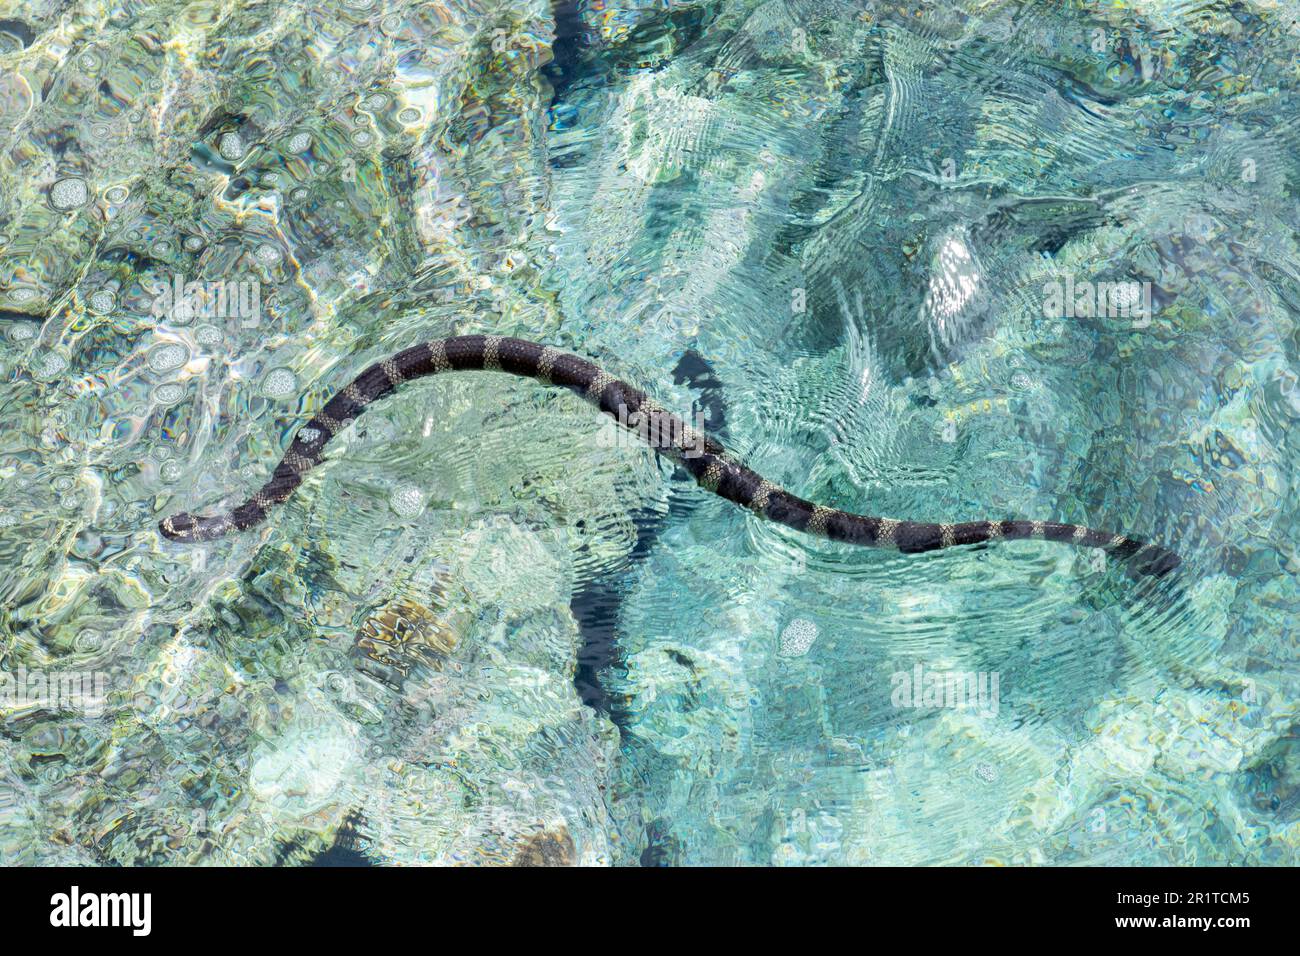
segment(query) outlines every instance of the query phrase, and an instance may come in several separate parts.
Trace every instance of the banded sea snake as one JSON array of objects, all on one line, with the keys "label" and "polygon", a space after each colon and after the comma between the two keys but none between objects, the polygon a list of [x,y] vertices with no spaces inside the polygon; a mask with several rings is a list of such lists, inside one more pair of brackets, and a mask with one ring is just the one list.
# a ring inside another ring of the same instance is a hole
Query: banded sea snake
[{"label": "banded sea snake", "polygon": [[185,511],[165,519],[158,526],[165,537],[182,542],[203,542],[252,527],[265,520],[271,508],[286,501],[301,484],[303,475],[322,461],[326,443],[370,404],[394,391],[405,381],[445,372],[476,370],[500,371],[572,389],[625,426],[636,420],[642,433],[657,437],[650,446],[686,469],[703,488],[784,526],[830,540],[915,554],[953,546],[1019,539],[1041,539],[1100,549],[1144,574],[1163,575],[1180,565],[1178,556],[1165,548],[1127,536],[1069,524],[1042,521],[1004,520],[934,523],[860,515],[813,504],[773,484],[732,457],[717,441],[695,430],[639,390],[579,356],[518,338],[482,335],[467,335],[434,340],[409,348],[366,369],[339,392],[299,431],[268,482],[247,501],[225,514],[199,517]]}]

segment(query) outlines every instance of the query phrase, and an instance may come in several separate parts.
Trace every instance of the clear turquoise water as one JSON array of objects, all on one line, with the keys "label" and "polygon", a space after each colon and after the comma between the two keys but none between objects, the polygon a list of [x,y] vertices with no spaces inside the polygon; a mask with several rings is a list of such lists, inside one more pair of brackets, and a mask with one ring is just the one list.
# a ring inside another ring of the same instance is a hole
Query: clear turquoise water
[{"label": "clear turquoise water", "polygon": [[[1295,3],[1191,4],[461,3],[32,3],[0,25],[0,370],[0,668],[6,674],[91,675],[103,693],[53,701],[12,694],[0,702],[0,860],[6,863],[231,863],[934,864],[1296,864],[1300,833],[1296,622],[1298,217],[1297,9]],[[921,519],[1046,518],[1120,529],[1169,543],[1185,561],[1177,580],[1135,581],[1088,553],[1034,541],[908,557],[807,540],[706,495],[567,395],[485,373],[419,383],[368,411],[276,518],[256,531],[195,549],[160,542],[154,523],[172,511],[241,500],[264,479],[297,424],[372,360],[435,335],[488,331],[547,341],[590,355],[679,411],[708,408],[728,445],[774,482],[838,508]],[[1048,286],[1101,280],[1147,283],[1151,318],[1068,314],[1044,306]],[[259,312],[200,316],[156,303],[174,279],[256,284]],[[919,672],[996,678],[996,696],[962,707],[897,694]]]}]

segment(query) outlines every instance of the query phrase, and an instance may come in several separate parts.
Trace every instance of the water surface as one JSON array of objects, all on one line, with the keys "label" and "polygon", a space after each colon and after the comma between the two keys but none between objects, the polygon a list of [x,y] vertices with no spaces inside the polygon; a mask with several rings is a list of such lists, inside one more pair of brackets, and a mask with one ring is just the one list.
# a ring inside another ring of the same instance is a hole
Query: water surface
[{"label": "water surface", "polygon": [[[0,27],[0,666],[0,859],[7,863],[1296,864],[1300,830],[1296,622],[1300,173],[1296,4],[1101,3],[519,2],[39,2],[8,11]],[[168,544],[153,529],[166,513],[240,502],[264,480],[298,425],[366,364],[426,338],[476,331],[542,340],[589,355],[683,414],[693,410],[766,477],[822,504],[919,520],[1038,518],[1113,528],[1165,542],[1184,558],[1177,579],[1133,580],[1099,555],[1035,541],[909,557],[808,540],[707,495],[570,395],[488,372],[420,381],[368,410],[275,518],[252,532],[199,547]],[[17,692],[33,674],[89,680],[84,693]],[[962,702],[923,691],[952,674],[984,691]],[[1116,303],[1084,291],[1099,281],[1139,290]]]}]

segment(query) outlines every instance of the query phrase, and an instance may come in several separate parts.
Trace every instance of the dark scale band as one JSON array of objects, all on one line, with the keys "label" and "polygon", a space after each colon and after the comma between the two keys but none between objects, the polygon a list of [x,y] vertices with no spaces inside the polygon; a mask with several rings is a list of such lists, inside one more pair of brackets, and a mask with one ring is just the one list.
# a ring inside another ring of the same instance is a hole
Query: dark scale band
[{"label": "dark scale band", "polygon": [[395,391],[404,381],[449,371],[485,370],[505,372],[573,390],[625,426],[635,429],[656,451],[683,465],[701,486],[772,521],[838,542],[916,553],[1000,540],[1039,539],[1101,549],[1147,574],[1164,575],[1181,562],[1172,551],[1131,538],[1068,524],[1019,520],[982,521],[945,524],[906,521],[854,514],[816,505],[774,485],[730,457],[717,441],[696,431],[634,387],[578,356],[517,338],[471,335],[435,340],[405,350],[363,371],[300,429],[269,481],[248,501],[222,516],[196,516],[185,511],[161,521],[160,530],[167,539],[189,542],[213,540],[235,530],[243,531],[265,520],[270,509],[287,500],[300,485],[304,474],[322,461],[325,445],[373,402]]}]

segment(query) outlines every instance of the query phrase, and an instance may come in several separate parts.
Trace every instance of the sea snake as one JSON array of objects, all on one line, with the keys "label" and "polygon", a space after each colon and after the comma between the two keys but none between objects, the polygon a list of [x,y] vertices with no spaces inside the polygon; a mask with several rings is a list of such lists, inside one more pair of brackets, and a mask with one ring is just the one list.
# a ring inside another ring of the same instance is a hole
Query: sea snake
[{"label": "sea snake", "polygon": [[467,335],[432,340],[407,349],[366,369],[339,392],[299,431],[267,483],[248,500],[224,515],[198,516],[184,511],[167,518],[158,525],[164,537],[181,542],[203,542],[252,527],[265,520],[271,508],[286,501],[302,483],[303,475],[322,461],[326,444],[372,403],[394,391],[405,381],[445,372],[477,370],[500,371],[573,390],[626,427],[632,428],[656,451],[685,468],[700,486],[769,520],[803,532],[835,541],[914,554],[955,546],[1016,539],[1042,539],[1101,549],[1143,574],[1162,575],[1176,568],[1181,560],[1171,550],[1130,537],[1071,524],[1041,521],[1003,520],[934,523],[861,515],[814,504],[776,486],[731,456],[717,441],[693,428],[639,390],[577,355],[525,340],[491,335]]}]

